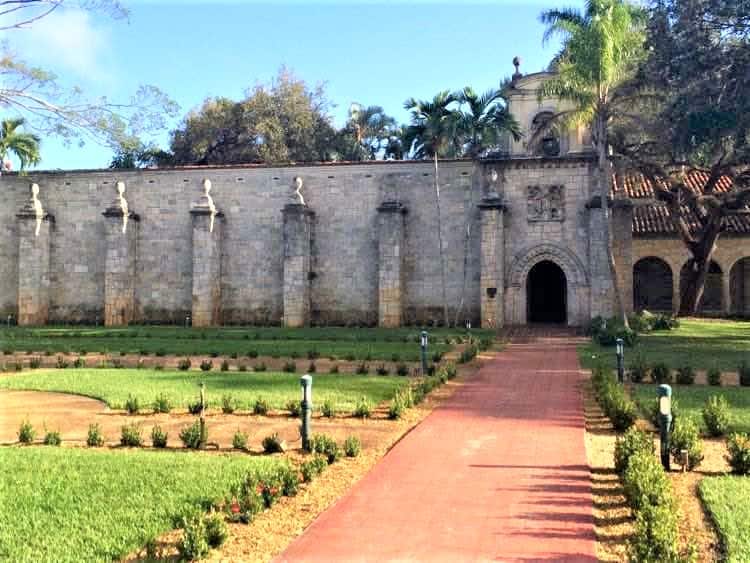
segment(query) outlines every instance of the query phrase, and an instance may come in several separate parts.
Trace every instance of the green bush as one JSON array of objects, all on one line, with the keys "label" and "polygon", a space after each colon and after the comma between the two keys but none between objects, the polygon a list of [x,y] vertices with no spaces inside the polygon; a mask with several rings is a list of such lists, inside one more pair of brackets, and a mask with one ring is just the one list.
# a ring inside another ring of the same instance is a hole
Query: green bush
[{"label": "green bush", "polygon": [[86,442],[88,447],[100,447],[104,445],[104,439],[103,434],[101,430],[100,425],[95,423],[89,425],[87,434],[87,438]]},{"label": "green bush", "polygon": [[435,352],[431,355],[431,359],[433,363],[438,363],[442,360],[443,354],[442,352]]},{"label": "green bush", "polygon": [[283,371],[287,373],[295,373],[297,369],[296,363],[292,361],[287,361],[289,362],[285,362],[283,367]]},{"label": "green bush", "polygon": [[299,475],[296,469],[288,465],[283,465],[276,470],[276,479],[281,483],[282,495],[289,497],[296,496],[299,490]]},{"label": "green bush", "polygon": [[362,375],[366,375],[369,373],[369,369],[368,365],[364,362],[362,362],[357,366],[356,371],[356,373]]},{"label": "green bush", "polygon": [[341,455],[341,450],[335,440],[329,436],[324,434],[314,434],[310,440],[310,453],[321,454],[325,456],[328,464],[332,464],[339,460]]},{"label": "green bush", "polygon": [[448,379],[452,379],[456,377],[457,373],[457,366],[452,362],[447,362],[443,367],[443,369]]},{"label": "green bush", "polygon": [[729,405],[724,396],[711,396],[706,402],[702,410],[702,414],[704,422],[710,436],[717,437],[723,436],[728,432],[730,423]]},{"label": "green bush", "polygon": [[33,442],[36,436],[36,432],[29,420],[24,420],[21,424],[19,428],[18,434],[18,440],[20,443],[29,444]]},{"label": "green bush", "polygon": [[267,367],[265,363],[264,362],[260,362],[260,363],[253,366],[253,370],[256,372],[263,372],[267,371]]},{"label": "green bush", "polygon": [[243,451],[247,449],[248,434],[237,430],[233,436],[232,444],[233,448],[239,450],[243,450]]},{"label": "green bush", "polygon": [[695,378],[695,372],[693,367],[688,365],[679,367],[677,370],[676,381],[677,384],[686,385],[690,385],[694,384]]},{"label": "green bush", "polygon": [[623,388],[615,379],[610,369],[604,366],[597,366],[592,376],[592,382],[597,400],[616,431],[625,431],[633,425],[637,418],[637,411],[635,403],[628,397]]},{"label": "green bush", "polygon": [[750,386],[750,365],[743,361],[741,365],[740,365],[738,369],[739,381],[741,386]]},{"label": "green bush", "polygon": [[404,363],[399,363],[396,368],[396,374],[400,376],[406,376],[409,374],[409,370],[408,366]]},{"label": "green bush", "polygon": [[[187,408],[189,413],[195,415],[201,414],[203,407],[200,400],[196,401],[188,404]],[[208,404],[205,405],[206,410],[208,410]]]},{"label": "green bush", "polygon": [[478,349],[476,345],[470,344],[464,348],[459,356],[458,363],[462,364],[467,363],[471,361],[475,358],[478,353]]},{"label": "green bush", "polygon": [[224,359],[221,363],[220,366],[220,371],[225,372],[229,371],[229,364],[228,360]]},{"label": "green bush", "polygon": [[263,398],[257,398],[253,406],[253,413],[256,415],[260,415],[264,416],[268,414],[269,409],[269,405],[267,401]]},{"label": "green bush", "polygon": [[336,409],[333,403],[330,399],[325,399],[322,405],[321,409],[321,413],[323,417],[330,418],[334,418],[336,415]]},{"label": "green bush", "polygon": [[317,367],[314,361],[311,361],[309,364],[307,372],[308,374],[312,374],[317,372]]},{"label": "green bush", "polygon": [[79,356],[73,361],[72,366],[74,368],[78,369],[85,368],[86,366],[86,362],[84,358]]},{"label": "green bush", "polygon": [[357,418],[370,418],[372,413],[372,409],[370,401],[363,395],[358,401],[353,412],[353,416]]},{"label": "green bush", "polygon": [[249,350],[246,355],[248,358],[252,359],[257,358],[259,354],[257,350]]},{"label": "green bush", "polygon": [[315,477],[319,476],[325,469],[329,465],[325,456],[320,455],[316,455],[309,460],[303,462],[300,466],[300,471],[302,475],[303,481],[308,483],[313,481]]},{"label": "green bush", "polygon": [[185,447],[191,449],[199,449],[206,443],[207,433],[204,429],[203,433],[200,421],[196,420],[191,424],[182,428],[179,434],[180,439]]},{"label": "green bush", "polygon": [[634,383],[641,383],[647,379],[649,374],[649,367],[643,355],[639,353],[635,355],[629,373],[630,380]]},{"label": "green bush", "polygon": [[691,471],[699,465],[703,459],[702,450],[702,444],[699,433],[698,427],[694,421],[687,417],[681,417],[679,420],[675,421],[671,435],[670,446],[670,451],[676,463],[682,463],[682,456],[681,451],[686,449],[688,456],[687,470]]},{"label": "green bush", "polygon": [[141,447],[143,444],[142,430],[139,424],[133,423],[121,426],[121,437],[120,442],[122,446],[129,447]]},{"label": "green bush", "polygon": [[171,412],[172,406],[167,396],[163,394],[159,394],[155,399],[153,405],[153,409],[154,413],[167,413]]},{"label": "green bush", "polygon": [[190,358],[186,358],[179,360],[179,361],[177,366],[180,371],[186,371],[190,369],[192,365]]},{"label": "green bush", "polygon": [[388,414],[388,418],[392,420],[396,420],[401,418],[405,409],[406,408],[400,395],[397,394],[391,401],[389,407]]},{"label": "green bush", "polygon": [[388,368],[384,364],[380,364],[376,369],[376,374],[382,376],[387,375],[390,373]]},{"label": "green bush", "polygon": [[187,561],[192,561],[204,559],[208,556],[210,549],[207,538],[206,520],[202,514],[196,511],[191,511],[180,518],[178,526],[184,530],[177,544],[177,548],[180,560]]},{"label": "green bush", "polygon": [[631,507],[637,512],[645,506],[667,505],[672,502],[670,483],[659,461],[650,452],[641,452],[631,456],[622,478],[624,493]]},{"label": "green bush", "polygon": [[662,362],[658,362],[652,367],[651,371],[652,381],[657,384],[672,383],[672,377],[670,368],[666,364]]},{"label": "green bush", "polygon": [[617,438],[614,453],[614,459],[615,469],[621,476],[627,468],[631,457],[637,454],[642,453],[653,455],[655,450],[652,437],[646,432],[640,430],[633,426],[627,430],[623,436]]},{"label": "green bush", "polygon": [[233,414],[235,411],[237,402],[231,394],[224,394],[221,399],[222,409],[223,414]]},{"label": "green bush", "polygon": [[248,369],[246,364],[242,363],[241,362],[238,366],[238,371],[241,372],[247,372]]},{"label": "green bush", "polygon": [[346,457],[356,457],[360,454],[361,450],[361,441],[355,436],[348,436],[344,442],[343,447]]},{"label": "green bush", "polygon": [[329,374],[338,374],[339,372],[339,366],[335,363],[331,365],[329,370]]},{"label": "green bush", "polygon": [[154,425],[152,429],[151,434],[152,446],[155,448],[166,448],[168,441],[168,433],[163,430],[159,425]]},{"label": "green bush", "polygon": [[69,367],[69,365],[68,361],[63,358],[62,356],[58,356],[57,359],[56,365],[58,369],[65,369]]},{"label": "green bush", "polygon": [[286,405],[286,409],[288,410],[291,417],[296,418],[300,417],[301,413],[301,402],[297,400],[289,400]]},{"label": "green bush", "polygon": [[211,371],[211,370],[213,366],[213,362],[210,360],[203,360],[200,365],[200,370],[206,372]]},{"label": "green bush", "polygon": [[61,446],[61,435],[59,431],[47,431],[43,439],[43,444],[53,446]]},{"label": "green bush", "polygon": [[233,486],[225,504],[230,520],[246,523],[251,522],[255,515],[261,512],[265,507],[265,503],[261,493],[261,485],[256,475],[252,474],[248,474],[238,485]]},{"label": "green bush", "polygon": [[140,409],[139,405],[139,401],[137,397],[130,394],[125,403],[125,409],[129,415],[133,415],[138,413]]},{"label": "green bush", "polygon": [[228,530],[225,521],[219,514],[214,513],[205,517],[206,540],[210,548],[217,548],[224,544],[228,536]]},{"label": "green bush", "polygon": [[733,473],[740,475],[750,475],[750,438],[747,434],[735,433],[728,437],[727,444],[728,455],[726,459],[730,466]]},{"label": "green bush", "polygon": [[682,557],[679,551],[679,542],[678,513],[672,505],[658,504],[660,505],[647,505],[635,513],[635,530],[628,543],[630,560],[635,562],[652,563],[682,563],[690,560]]},{"label": "green bush", "polygon": [[707,372],[707,381],[709,385],[714,386],[721,386],[721,370],[716,367],[711,367]]},{"label": "green bush", "polygon": [[278,453],[283,453],[285,449],[283,442],[277,432],[265,437],[262,442],[262,446],[265,453],[269,454]]}]

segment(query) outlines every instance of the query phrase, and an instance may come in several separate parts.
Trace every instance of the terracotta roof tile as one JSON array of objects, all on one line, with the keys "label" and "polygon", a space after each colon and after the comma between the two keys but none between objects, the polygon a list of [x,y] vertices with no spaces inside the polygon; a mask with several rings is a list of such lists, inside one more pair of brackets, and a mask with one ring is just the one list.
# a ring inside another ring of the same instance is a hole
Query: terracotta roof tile
[{"label": "terracotta roof tile", "polygon": [[[632,227],[634,236],[667,235],[676,235],[677,232],[673,223],[669,209],[664,205],[659,203],[635,205],[633,209],[633,218]],[[745,212],[730,215],[724,218],[725,233],[739,235],[745,235],[750,234],[750,213]],[[692,231],[698,227],[698,219],[686,206],[683,211]]]},{"label": "terracotta roof tile", "polygon": [[[622,178],[622,182],[618,183],[616,175],[614,178],[613,185],[613,191],[615,195],[624,193],[628,197],[632,199],[651,199],[655,197],[653,184],[641,174],[632,174]],[[686,184],[694,193],[699,194],[708,179],[708,173],[695,171],[688,175]],[[723,177],[718,181],[717,191],[723,193],[732,190],[732,180],[728,177]]]}]

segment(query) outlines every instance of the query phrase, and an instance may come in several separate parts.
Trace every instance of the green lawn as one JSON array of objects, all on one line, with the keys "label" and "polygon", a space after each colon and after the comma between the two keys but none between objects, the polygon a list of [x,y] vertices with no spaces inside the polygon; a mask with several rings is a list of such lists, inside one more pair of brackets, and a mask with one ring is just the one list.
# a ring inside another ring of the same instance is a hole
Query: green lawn
[{"label": "green lawn", "polygon": [[715,523],[726,550],[726,561],[733,563],[747,562],[750,558],[750,478],[733,476],[705,478],[700,482],[700,494],[707,508]]},{"label": "green lawn", "polygon": [[[680,416],[690,416],[705,431],[701,411],[706,401],[712,395],[723,395],[729,404],[732,430],[742,432],[750,432],[750,388],[736,387],[715,387],[699,385],[689,386],[672,385],[673,396],[678,402]],[[656,386],[651,384],[635,385],[635,399],[640,404],[649,404],[656,396]]]},{"label": "green lawn", "polygon": [[[743,360],[750,363],[750,321],[741,321],[682,319],[680,328],[670,331],[659,331],[640,335],[636,347],[625,349],[626,368],[639,351],[650,364],[664,362],[674,369],[684,365],[690,365],[698,369],[717,367],[725,371],[735,371]],[[580,348],[579,353],[582,364],[586,367],[591,367],[598,361],[591,356],[610,359],[614,368],[615,362],[615,347],[604,348],[592,342]]]},{"label": "green lawn", "polygon": [[[142,407],[149,408],[158,394],[165,394],[176,408],[185,408],[188,403],[197,401],[199,393],[199,382],[205,382],[209,405],[218,406],[223,395],[230,394],[238,401],[241,409],[250,409],[257,398],[264,397],[272,408],[284,408],[288,401],[300,398],[300,374],[237,372],[202,372],[160,371],[141,369],[49,369],[0,377],[0,388],[69,392],[101,399],[114,408],[121,408],[130,394],[137,396]],[[331,399],[341,410],[353,410],[358,399],[364,395],[374,404],[390,399],[401,386],[407,384],[406,378],[395,376],[367,376],[347,374],[331,375],[321,374],[313,376],[313,396],[315,404],[320,405],[326,399]]]},{"label": "green lawn", "polygon": [[0,449],[0,561],[66,562],[117,560],[144,545],[147,540],[170,529],[172,518],[187,508],[220,499],[226,494],[232,484],[249,471],[265,472],[283,461],[246,456],[210,455],[184,452],[106,451],[44,447],[7,447]]},{"label": "green lawn", "polygon": [[[191,354],[245,355],[251,352],[267,355],[306,357],[312,351],[324,357],[384,360],[390,360],[395,356],[398,360],[415,361],[419,359],[419,329],[318,328],[296,329],[272,328],[230,328],[208,329],[165,327],[91,328],[67,328],[51,327],[34,329],[16,328],[0,329],[0,351],[44,352],[57,353],[102,352],[117,353],[186,355]],[[431,329],[430,352],[445,352],[451,348],[446,339],[453,342],[466,335],[466,331],[457,329]],[[493,338],[494,332],[474,329],[470,333],[477,338]]]}]

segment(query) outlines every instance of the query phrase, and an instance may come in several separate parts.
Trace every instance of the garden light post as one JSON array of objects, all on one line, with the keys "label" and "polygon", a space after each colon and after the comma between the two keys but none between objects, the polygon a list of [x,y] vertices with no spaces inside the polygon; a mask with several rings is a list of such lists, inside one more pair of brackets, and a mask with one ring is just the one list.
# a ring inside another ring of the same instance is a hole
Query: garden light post
[{"label": "garden light post", "polygon": [[304,450],[309,451],[310,447],[312,403],[312,375],[306,374],[301,377],[300,382],[302,389],[302,399],[301,404],[302,418],[301,431],[302,445]]},{"label": "garden light post", "polygon": [[427,362],[427,353],[428,339],[428,335],[427,331],[421,331],[420,339],[421,357],[421,362],[422,374],[425,375],[428,373]]},{"label": "garden light post", "polygon": [[8,315],[7,318],[7,328],[9,329],[11,325],[12,315]]},{"label": "garden light post", "polygon": [[672,419],[672,408],[671,404],[672,396],[672,390],[670,386],[662,383],[658,388],[659,423],[660,429],[660,440],[661,446],[660,451],[662,464],[665,470],[670,471],[669,442],[669,436]]},{"label": "garden light post", "polygon": [[618,376],[618,380],[621,385],[624,381],[624,342],[622,338],[617,338],[616,341],[617,370]]}]

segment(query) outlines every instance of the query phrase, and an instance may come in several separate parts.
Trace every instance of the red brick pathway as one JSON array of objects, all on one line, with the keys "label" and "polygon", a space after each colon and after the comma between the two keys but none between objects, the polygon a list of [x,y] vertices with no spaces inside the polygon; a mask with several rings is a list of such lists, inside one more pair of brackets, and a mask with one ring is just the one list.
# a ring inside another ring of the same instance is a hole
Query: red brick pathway
[{"label": "red brick pathway", "polygon": [[580,378],[574,340],[568,337],[528,338],[510,345],[390,451],[388,455],[338,503],[324,513],[280,556],[279,561],[567,561],[596,562],[590,476],[585,453],[582,402],[578,384]]}]

